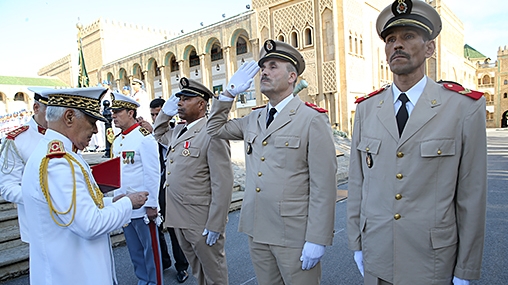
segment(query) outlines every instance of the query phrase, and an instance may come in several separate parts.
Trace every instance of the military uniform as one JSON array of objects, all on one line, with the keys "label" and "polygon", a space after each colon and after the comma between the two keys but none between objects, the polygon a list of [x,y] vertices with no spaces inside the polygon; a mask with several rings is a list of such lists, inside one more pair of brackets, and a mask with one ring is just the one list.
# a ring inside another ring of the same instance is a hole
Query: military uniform
[{"label": "military uniform", "polygon": [[[230,160],[231,156],[229,142],[221,139],[211,138],[206,132],[206,118],[202,118],[195,121],[190,125],[178,124],[172,129],[169,124],[171,117],[161,111],[155,121],[154,132],[156,138],[162,145],[167,145],[169,149],[166,160],[166,198],[166,225],[175,229],[180,245],[185,254],[200,285],[209,284],[228,284],[228,276],[227,265],[224,248],[225,240],[225,230],[231,199],[234,178]],[[221,234],[214,246],[209,246],[205,243],[206,238],[201,235],[205,228]],[[194,85],[199,86],[199,92],[212,96],[211,92],[199,83],[189,80]],[[185,88],[181,86],[184,96],[198,96],[187,92]],[[189,129],[178,137],[184,127]],[[182,78],[180,82],[185,82],[186,78]]]},{"label": "military uniform", "polygon": [[[277,115],[267,128],[268,108],[258,108],[245,117],[227,121],[233,102],[218,100],[213,103],[207,127],[209,134],[213,137],[234,140],[244,140],[245,148],[247,176],[239,226],[239,231],[246,233],[249,237],[250,254],[259,284],[319,284],[321,276],[321,263],[302,271],[301,257],[304,244],[312,243],[322,247],[332,244],[335,212],[337,163],[330,123],[324,109],[319,108],[312,104],[302,102],[299,97],[289,93],[277,106],[287,104],[281,109],[277,108]],[[294,65],[299,75],[304,71],[305,64],[301,55],[288,44],[268,40],[261,51],[259,65],[272,58],[288,61]]]},{"label": "military uniform", "polygon": [[138,117],[142,117],[146,120],[147,120],[151,117],[150,112],[149,106],[150,104],[150,99],[148,93],[141,87],[144,85],[142,80],[137,79],[133,79],[133,83],[139,84],[140,86],[138,90],[136,91],[133,90],[131,95],[134,99],[140,106],[137,110],[137,115]]},{"label": "military uniform", "polygon": [[[147,130],[136,124],[118,134],[113,142],[111,156],[121,158],[121,187],[114,192],[114,196],[135,192],[146,191],[150,193],[144,207],[132,211],[131,222],[124,229],[124,233],[137,278],[144,284],[162,284],[162,264],[156,224],[152,221],[144,220],[147,207],[158,208],[158,189],[160,181],[160,170],[158,154],[158,146],[152,134]],[[113,92],[114,97],[111,109],[134,109],[136,105],[132,98]]]},{"label": "military uniform", "polygon": [[28,243],[29,241],[29,229],[26,222],[24,205],[21,190],[21,181],[26,162],[34,150],[34,146],[38,143],[45,133],[46,129],[37,124],[33,118],[27,124],[9,133],[4,142],[0,151],[0,167],[2,173],[0,176],[0,192],[3,198],[8,201],[17,204],[18,218],[21,236],[21,240]]},{"label": "military uniform", "polygon": [[[422,285],[433,284],[450,285],[454,277],[464,280],[480,278],[485,226],[487,168],[485,104],[483,93],[469,90],[452,83],[438,84],[421,73],[423,78],[402,93],[396,85],[383,88],[363,98],[358,98],[351,147],[348,192],[348,227],[349,249],[362,252],[366,284],[386,283],[399,285],[408,284]],[[436,10],[423,1],[407,1],[396,1],[382,12],[378,19],[378,32],[383,39],[390,34],[389,28],[408,25],[426,32],[430,40],[434,39],[441,29],[441,22]],[[397,130],[396,116],[404,107],[410,115],[402,131]],[[405,35],[406,30],[400,28],[394,32],[394,40]],[[409,97],[410,103],[400,103],[401,93]],[[396,47],[403,51],[406,46]]]},{"label": "military uniform", "polygon": [[[121,198],[113,204],[111,198],[103,198],[86,161],[78,154],[73,151],[73,144],[69,138],[49,128],[45,135],[36,146],[26,165],[22,181],[22,191],[30,234],[30,284],[64,285],[71,284],[93,285],[100,284],[116,284],[114,265],[109,232],[119,228],[131,219],[132,204],[129,198]],[[76,89],[51,89],[48,106],[58,106],[72,108],[78,108],[87,114],[93,114],[97,118],[101,115],[98,113],[100,98],[105,92],[105,88],[80,88]],[[89,103],[85,105],[78,104],[85,101]],[[83,100],[75,100],[78,96]]]},{"label": "military uniform", "polygon": [[[8,201],[17,204],[18,218],[21,240],[28,243],[29,241],[29,229],[27,224],[24,205],[22,197],[21,186],[22,177],[26,163],[34,149],[33,147],[38,143],[45,133],[46,129],[38,124],[33,117],[25,125],[7,134],[6,138],[2,143],[0,150],[0,193],[3,198]],[[49,102],[47,96],[36,93],[44,90],[39,88],[28,88],[35,93],[34,100],[46,105]]]}]

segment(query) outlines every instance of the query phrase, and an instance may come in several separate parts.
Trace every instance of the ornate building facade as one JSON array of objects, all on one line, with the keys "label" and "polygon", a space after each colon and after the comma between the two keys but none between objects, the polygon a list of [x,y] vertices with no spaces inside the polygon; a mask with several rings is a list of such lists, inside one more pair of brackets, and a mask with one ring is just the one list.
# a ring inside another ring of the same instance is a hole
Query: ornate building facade
[{"label": "ornate building facade", "polygon": [[[380,11],[393,1],[386,0],[253,0],[251,10],[195,31],[160,41],[152,45],[148,44],[127,55],[116,54],[107,47],[108,37],[122,38],[122,28],[111,32],[111,26],[94,23],[84,28],[82,34],[84,54],[92,86],[104,80],[112,82],[112,88],[120,90],[131,83],[134,78],[141,79],[145,84],[145,89],[151,98],[161,97],[167,98],[178,90],[178,80],[183,76],[200,81],[216,93],[222,91],[227,81],[244,61],[258,60],[260,48],[266,39],[277,39],[291,44],[301,52],[306,61],[306,71],[299,77],[310,84],[300,94],[303,100],[312,102],[329,110],[330,123],[337,129],[350,133],[352,129],[356,98],[367,94],[391,82],[392,78],[385,56],[383,42],[376,33],[375,22]],[[435,55],[427,62],[427,75],[436,81],[441,79],[455,81],[472,89],[476,88],[476,65],[464,56],[464,28],[462,23],[446,5],[446,0],[427,1],[440,13],[443,23],[442,33],[436,40],[437,47]],[[252,88],[240,96],[231,116],[240,117],[250,112],[252,106],[266,103],[266,97],[259,93],[259,81],[257,77]],[[58,75],[58,73],[43,73],[47,75]],[[123,45],[118,40],[115,45]],[[100,59],[87,60],[91,57]]]}]

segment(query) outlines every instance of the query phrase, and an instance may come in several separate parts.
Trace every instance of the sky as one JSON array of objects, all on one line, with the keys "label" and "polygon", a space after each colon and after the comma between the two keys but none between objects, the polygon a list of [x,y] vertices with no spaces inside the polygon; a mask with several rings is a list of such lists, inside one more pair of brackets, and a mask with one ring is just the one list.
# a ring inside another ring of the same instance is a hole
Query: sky
[{"label": "sky", "polygon": [[[107,19],[141,25],[149,27],[177,31],[183,30],[189,32],[199,28],[202,21],[205,26],[222,20],[223,13],[229,18],[247,10],[246,5],[252,5],[250,0],[102,0],[0,0],[0,25],[1,29],[0,58],[0,75],[17,76],[36,76],[39,69],[77,50],[76,38],[77,32],[76,24],[79,20],[85,27],[101,17]],[[496,60],[498,47],[508,45],[508,18],[504,15],[508,9],[508,0],[490,0],[486,3],[473,0],[444,0],[464,24],[466,43],[494,60]]]}]

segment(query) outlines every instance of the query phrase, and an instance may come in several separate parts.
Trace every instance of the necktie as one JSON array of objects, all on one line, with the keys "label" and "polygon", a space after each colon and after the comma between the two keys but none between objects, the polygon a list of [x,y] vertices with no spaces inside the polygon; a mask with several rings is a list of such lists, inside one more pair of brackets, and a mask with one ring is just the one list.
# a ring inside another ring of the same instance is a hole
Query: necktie
[{"label": "necktie", "polygon": [[187,127],[185,126],[180,132],[177,137],[178,138],[187,131]]},{"label": "necktie", "polygon": [[400,137],[402,133],[409,116],[406,106],[406,104],[409,100],[406,94],[405,93],[401,93],[398,98],[402,103],[402,104],[398,111],[396,115],[397,125],[398,123],[399,137]]},{"label": "necktie", "polygon": [[269,114],[268,119],[266,125],[266,129],[270,125],[274,118],[274,116],[277,112],[277,110],[273,107],[269,110]]}]

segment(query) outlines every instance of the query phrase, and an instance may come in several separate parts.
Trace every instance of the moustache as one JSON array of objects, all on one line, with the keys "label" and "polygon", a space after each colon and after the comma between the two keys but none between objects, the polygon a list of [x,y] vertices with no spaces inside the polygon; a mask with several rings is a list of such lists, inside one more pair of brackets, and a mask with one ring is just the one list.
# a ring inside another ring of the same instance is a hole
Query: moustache
[{"label": "moustache", "polygon": [[264,80],[269,81],[269,78],[266,76],[262,76],[261,79],[261,81],[266,81]]},{"label": "moustache", "polygon": [[401,50],[397,50],[390,58],[390,62],[391,61],[395,58],[393,57],[402,56],[408,59],[410,58],[410,55],[406,53]]}]

